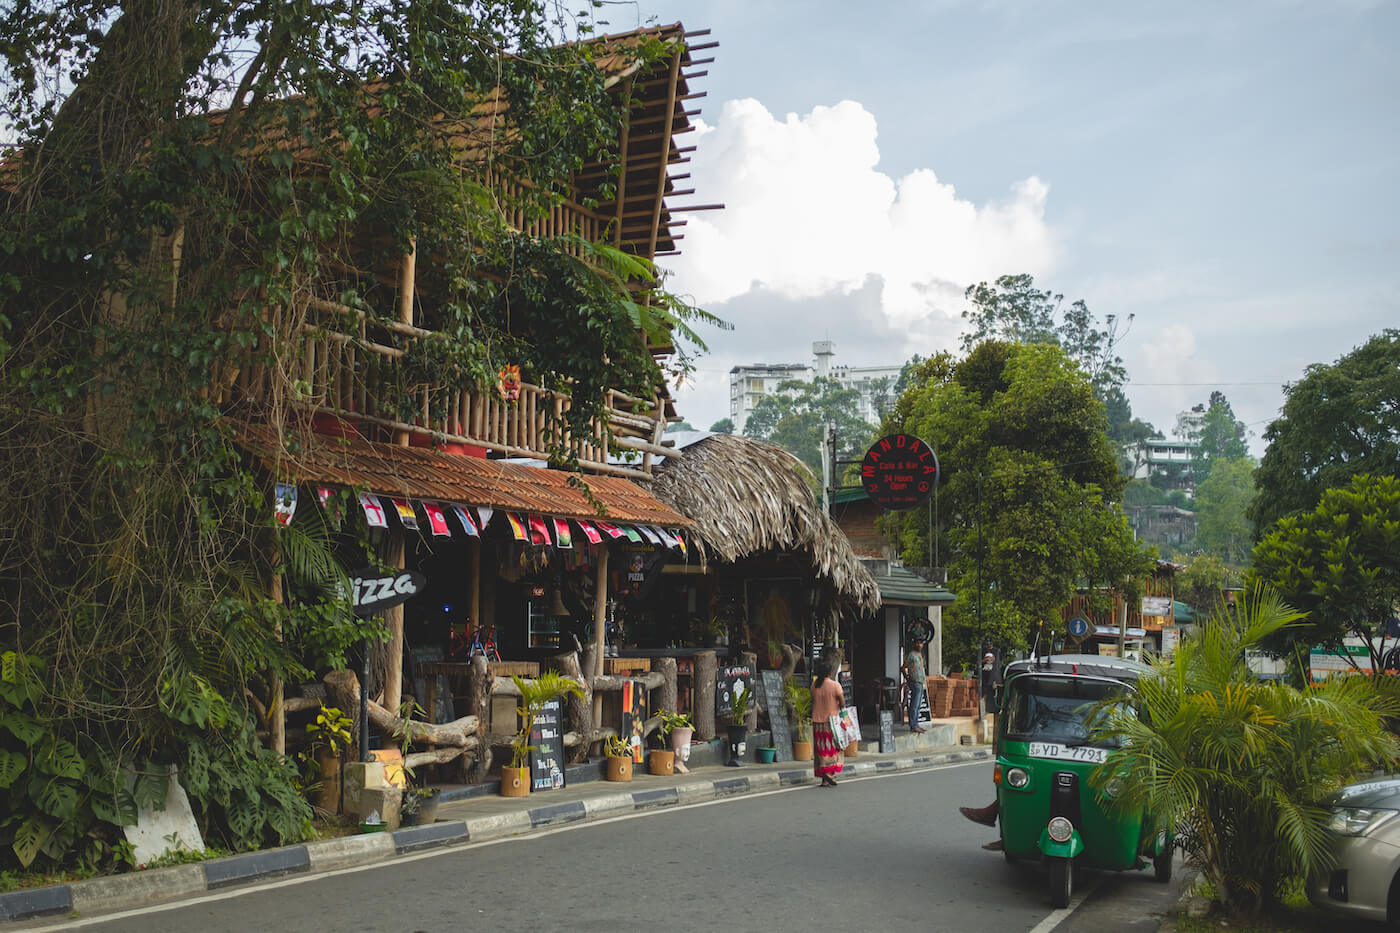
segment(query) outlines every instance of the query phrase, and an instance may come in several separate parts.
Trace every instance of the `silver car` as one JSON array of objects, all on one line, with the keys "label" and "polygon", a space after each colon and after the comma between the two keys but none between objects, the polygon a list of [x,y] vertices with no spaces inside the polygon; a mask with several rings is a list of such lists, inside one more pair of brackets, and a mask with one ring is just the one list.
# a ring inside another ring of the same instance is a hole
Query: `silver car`
[{"label": "silver car", "polygon": [[1308,897],[1320,907],[1400,926],[1400,818],[1400,777],[1385,777],[1346,786],[1325,801],[1333,813],[1330,826],[1335,863],[1330,870],[1316,874],[1308,883]]}]

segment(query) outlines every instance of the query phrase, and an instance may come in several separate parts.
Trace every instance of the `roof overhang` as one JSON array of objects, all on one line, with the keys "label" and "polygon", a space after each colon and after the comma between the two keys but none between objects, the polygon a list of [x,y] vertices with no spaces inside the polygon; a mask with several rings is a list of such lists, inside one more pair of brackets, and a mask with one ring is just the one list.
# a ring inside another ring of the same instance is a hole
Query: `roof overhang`
[{"label": "roof overhang", "polygon": [[432,500],[588,521],[602,519],[611,522],[689,529],[694,523],[627,479],[591,475],[584,479],[580,474],[359,439],[341,438],[301,432],[279,432],[267,426],[232,420],[235,440],[267,468],[277,481],[350,487],[382,495]]}]

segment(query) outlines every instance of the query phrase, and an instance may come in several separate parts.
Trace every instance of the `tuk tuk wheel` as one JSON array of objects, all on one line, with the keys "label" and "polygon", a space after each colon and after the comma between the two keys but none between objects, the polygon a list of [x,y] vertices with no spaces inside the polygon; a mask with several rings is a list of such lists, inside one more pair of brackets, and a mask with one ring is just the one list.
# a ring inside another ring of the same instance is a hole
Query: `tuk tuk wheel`
[{"label": "tuk tuk wheel", "polygon": [[1171,880],[1173,868],[1173,860],[1174,846],[1169,844],[1164,847],[1162,851],[1153,857],[1154,877],[1158,883],[1167,883]]},{"label": "tuk tuk wheel", "polygon": [[1055,908],[1063,908],[1067,907],[1071,898],[1073,887],[1073,860],[1068,858],[1051,857],[1049,861],[1049,886],[1051,906]]}]

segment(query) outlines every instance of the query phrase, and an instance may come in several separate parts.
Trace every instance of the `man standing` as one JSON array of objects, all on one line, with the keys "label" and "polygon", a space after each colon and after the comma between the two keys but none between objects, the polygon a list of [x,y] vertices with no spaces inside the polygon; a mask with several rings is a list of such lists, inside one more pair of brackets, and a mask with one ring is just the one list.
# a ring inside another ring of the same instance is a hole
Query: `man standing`
[{"label": "man standing", "polygon": [[922,635],[916,635],[904,658],[904,662],[901,668],[907,687],[907,711],[909,728],[912,733],[923,733],[927,731],[919,726],[919,717],[926,686],[926,675],[923,656],[924,641]]}]

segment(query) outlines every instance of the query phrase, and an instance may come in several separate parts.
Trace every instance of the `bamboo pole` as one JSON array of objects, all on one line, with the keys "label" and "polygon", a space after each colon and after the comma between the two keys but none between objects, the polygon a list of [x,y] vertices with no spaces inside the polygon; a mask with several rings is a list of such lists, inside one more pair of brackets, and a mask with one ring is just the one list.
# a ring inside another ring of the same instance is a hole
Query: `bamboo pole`
[{"label": "bamboo pole", "polygon": [[[607,593],[607,572],[610,549],[606,542],[599,545],[599,552],[595,572],[594,636],[592,657],[593,665],[590,675],[590,680],[596,682],[603,674],[603,664],[608,594]],[[595,725],[601,723],[602,709],[602,696],[595,691],[593,702],[593,721]]]},{"label": "bamboo pole", "polygon": [[[385,615],[390,635],[387,650],[386,680],[384,686],[384,706],[391,712],[397,712],[401,702],[402,663],[404,636],[404,606],[400,604],[386,611]],[[401,570],[405,567],[405,543],[403,531],[393,530],[388,538],[386,564]]]}]

